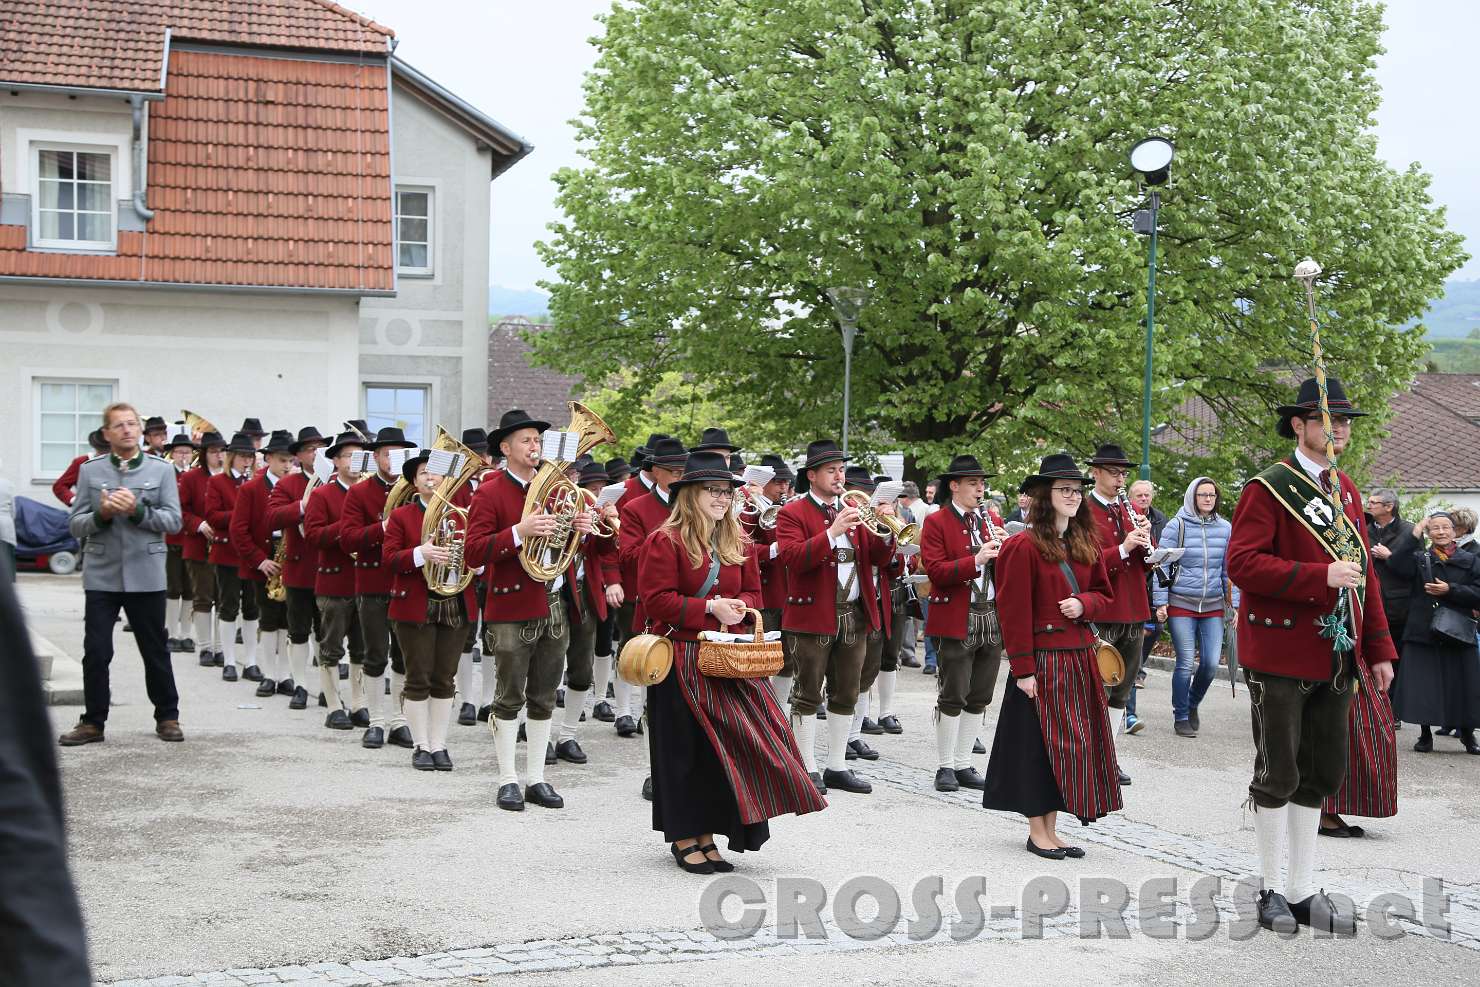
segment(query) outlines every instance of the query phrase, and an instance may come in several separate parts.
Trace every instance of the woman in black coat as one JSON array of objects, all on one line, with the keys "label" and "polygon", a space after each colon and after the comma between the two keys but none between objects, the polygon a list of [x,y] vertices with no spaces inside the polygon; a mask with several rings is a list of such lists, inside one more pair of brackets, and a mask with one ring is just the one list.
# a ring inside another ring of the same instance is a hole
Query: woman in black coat
[{"label": "woman in black coat", "polygon": [[1427,531],[1433,547],[1418,554],[1402,651],[1403,683],[1395,704],[1397,719],[1421,725],[1421,734],[1413,749],[1419,752],[1433,751],[1432,725],[1455,726],[1468,754],[1480,754],[1474,731],[1480,724],[1480,653],[1473,638],[1461,642],[1431,630],[1436,611],[1443,607],[1468,617],[1480,606],[1480,557],[1456,544],[1453,520],[1442,512],[1428,518]]}]

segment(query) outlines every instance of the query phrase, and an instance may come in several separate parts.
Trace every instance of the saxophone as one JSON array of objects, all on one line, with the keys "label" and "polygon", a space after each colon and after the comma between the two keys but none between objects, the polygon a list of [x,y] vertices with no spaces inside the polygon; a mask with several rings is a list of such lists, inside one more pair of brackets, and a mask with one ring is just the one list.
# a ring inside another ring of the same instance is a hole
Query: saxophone
[{"label": "saxophone", "polygon": [[287,560],[287,537],[281,537],[273,556],[273,560],[278,567],[278,573],[267,578],[266,591],[268,598],[275,602],[283,602],[286,598],[286,590],[282,577],[282,572]]}]

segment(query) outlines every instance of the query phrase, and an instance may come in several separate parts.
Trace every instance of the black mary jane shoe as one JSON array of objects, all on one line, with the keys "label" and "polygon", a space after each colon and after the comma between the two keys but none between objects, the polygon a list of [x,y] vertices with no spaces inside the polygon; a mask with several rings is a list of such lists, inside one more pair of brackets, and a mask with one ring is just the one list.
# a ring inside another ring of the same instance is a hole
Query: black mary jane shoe
[{"label": "black mary jane shoe", "polygon": [[276,694],[290,697],[295,694],[297,687],[294,679],[288,678],[289,679],[279,680],[276,684]]},{"label": "black mary jane shoe", "polygon": [[219,649],[213,649],[212,654],[212,666],[220,668],[225,666],[224,652]]},{"label": "black mary jane shoe", "polygon": [[543,782],[527,786],[524,793],[524,800],[548,809],[557,809],[565,807],[563,799],[548,782]]},{"label": "black mary jane shoe", "polygon": [[723,859],[714,859],[709,857],[710,853],[718,854],[719,852],[716,846],[712,843],[697,848],[705,855],[706,859],[717,873],[727,873],[732,872],[736,869],[733,864]]},{"label": "black mary jane shoe", "polygon": [[270,679],[263,679],[258,685],[255,691],[255,697],[260,698],[268,698],[274,696],[277,691],[277,685],[275,681]]},{"label": "black mary jane shoe", "polygon": [[939,792],[954,792],[959,790],[960,786],[954,769],[947,767],[939,767],[935,775],[934,784],[935,790]]},{"label": "black mary jane shoe", "polygon": [[239,680],[239,675],[235,665],[224,665],[222,671],[222,681],[235,682]]},{"label": "black mary jane shoe", "polygon": [[432,755],[423,749],[418,747],[413,751],[411,762],[414,769],[421,771],[431,771],[435,770],[435,764]]},{"label": "black mary jane shoe", "polygon": [[392,729],[387,737],[387,743],[407,749],[414,748],[414,741],[408,726],[403,725]]},{"label": "black mary jane shoe", "polygon": [[879,752],[860,738],[847,742],[847,752],[844,759],[862,759],[872,761],[876,760],[880,757]]},{"label": "black mary jane shoe", "polygon": [[823,782],[827,789],[833,789],[858,794],[872,794],[872,787],[870,783],[856,774],[850,769],[845,768],[841,770],[828,769],[823,772]]},{"label": "black mary jane shoe", "polygon": [[1257,904],[1257,916],[1259,925],[1282,936],[1293,935],[1298,929],[1298,924],[1285,897],[1280,893],[1267,890],[1259,892]]},{"label": "black mary jane shoe", "polygon": [[588,757],[574,738],[560,741],[555,748],[555,753],[558,759],[574,764],[584,764],[588,763]]},{"label": "black mary jane shoe", "polygon": [[260,667],[254,664],[246,667],[243,671],[241,676],[243,680],[254,682],[259,682],[263,681],[264,677]]},{"label": "black mary jane shoe", "polygon": [[1067,856],[1064,850],[1056,847],[1048,848],[1043,848],[1036,845],[1030,836],[1026,842],[1026,849],[1031,853],[1042,858],[1054,860],[1062,860]]},{"label": "black mary jane shoe", "polygon": [[431,752],[431,758],[436,771],[453,771],[453,764],[448,751],[444,749]]},{"label": "black mary jane shoe", "polygon": [[1354,936],[1356,932],[1355,916],[1341,912],[1323,889],[1303,900],[1289,904],[1289,910],[1297,923],[1310,926],[1316,931],[1342,936]]},{"label": "black mary jane shoe", "polygon": [[1333,838],[1350,838],[1352,835],[1348,826],[1342,826],[1328,827],[1321,824],[1318,828],[1318,835]]},{"label": "black mary jane shoe", "polygon": [[654,800],[652,777],[648,776],[644,781],[641,790],[641,795],[644,800],[651,802]]},{"label": "black mary jane shoe", "polygon": [[300,686],[295,688],[289,703],[290,710],[302,710],[307,708],[308,697],[306,689]]},{"label": "black mary jane shoe", "polygon": [[1058,848],[1062,850],[1066,858],[1071,859],[1083,859],[1086,854],[1085,850],[1081,847],[1073,846],[1065,846]]},{"label": "black mary jane shoe", "polygon": [[869,717],[865,717],[862,722],[860,729],[861,733],[867,735],[883,735],[885,732],[878,722]]},{"label": "black mary jane shoe", "polygon": [[965,769],[955,769],[954,775],[960,787],[982,791],[985,787],[985,779],[975,767],[969,767]]},{"label": "black mary jane shoe", "polygon": [[601,700],[595,704],[592,715],[597,720],[603,722],[614,722],[615,718],[614,712],[610,703],[605,700]]},{"label": "black mary jane shoe", "polygon": [[895,715],[891,714],[880,718],[878,724],[885,734],[898,735],[903,733],[902,726]]},{"label": "black mary jane shoe", "polygon": [[373,726],[365,730],[361,744],[364,749],[379,749],[385,747],[385,740],[383,727]]},{"label": "black mary jane shoe", "polygon": [[[675,841],[671,846],[671,851],[679,868],[687,872],[704,875],[716,873],[713,863],[704,857],[697,843],[681,850]],[[690,863],[684,859],[696,853],[700,854],[701,860],[696,863]]]},{"label": "black mary jane shoe", "polygon": [[462,703],[460,707],[457,723],[462,726],[474,726],[477,720],[477,711],[474,705],[470,703]]},{"label": "black mary jane shoe", "polygon": [[499,809],[510,811],[523,811],[525,807],[525,801],[517,783],[508,783],[501,786],[498,791],[496,803]]},{"label": "black mary jane shoe", "polygon": [[354,711],[350,717],[353,726],[364,729],[370,726],[371,721],[368,709],[363,707]]}]

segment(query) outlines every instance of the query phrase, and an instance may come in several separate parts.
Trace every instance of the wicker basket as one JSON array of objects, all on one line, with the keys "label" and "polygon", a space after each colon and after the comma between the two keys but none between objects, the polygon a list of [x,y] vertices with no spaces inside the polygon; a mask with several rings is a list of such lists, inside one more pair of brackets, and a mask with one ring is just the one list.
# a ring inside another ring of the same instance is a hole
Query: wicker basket
[{"label": "wicker basket", "polygon": [[777,674],[783,668],[783,651],[781,641],[765,642],[761,614],[753,608],[745,611],[753,616],[755,629],[754,638],[751,642],[726,643],[700,640],[698,649],[697,664],[701,673],[709,677],[732,678],[763,678]]}]

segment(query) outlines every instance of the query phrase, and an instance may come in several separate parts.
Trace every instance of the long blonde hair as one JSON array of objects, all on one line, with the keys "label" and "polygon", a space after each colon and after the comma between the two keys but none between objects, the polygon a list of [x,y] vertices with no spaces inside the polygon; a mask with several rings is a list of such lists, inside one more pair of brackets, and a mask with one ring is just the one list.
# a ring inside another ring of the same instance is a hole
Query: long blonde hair
[{"label": "long blonde hair", "polygon": [[691,483],[681,487],[676,495],[671,513],[659,530],[678,540],[683,545],[692,567],[697,568],[705,565],[711,545],[716,548],[720,563],[724,565],[736,565],[744,563],[747,540],[733,511],[727,511],[721,519],[714,521],[700,505],[699,498],[708,495],[703,493],[701,484]]}]

